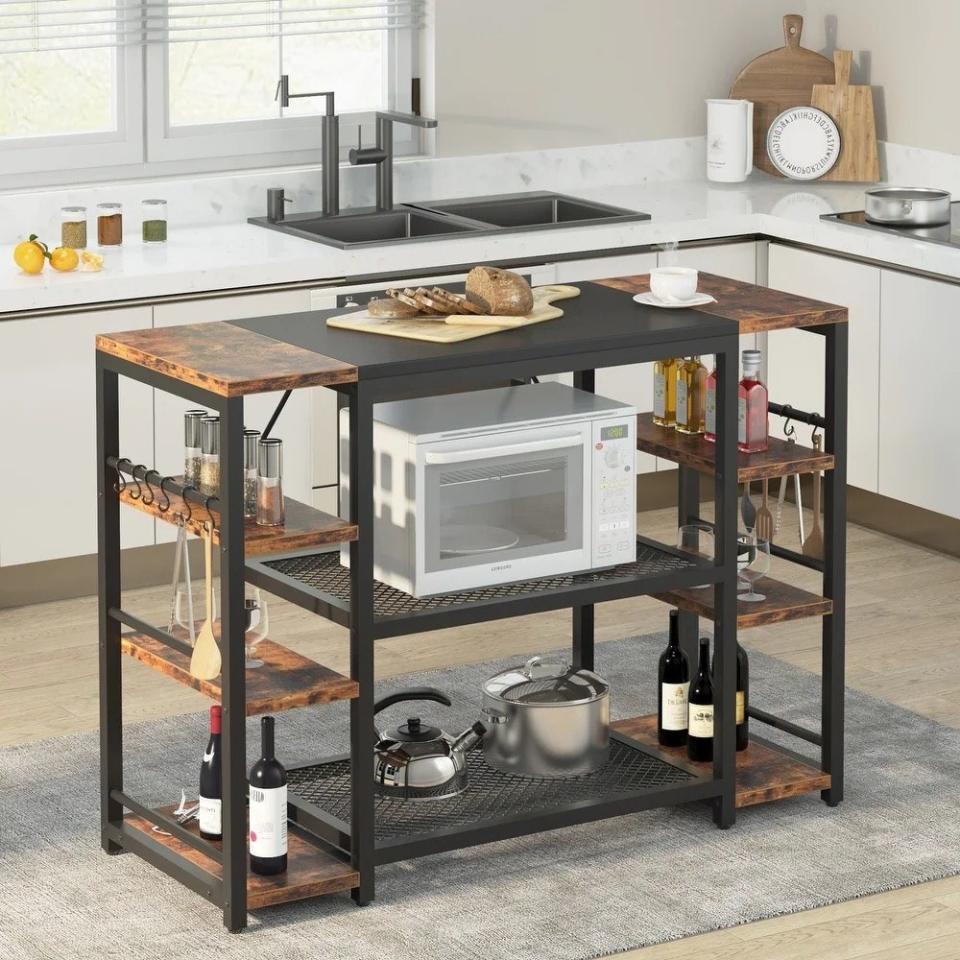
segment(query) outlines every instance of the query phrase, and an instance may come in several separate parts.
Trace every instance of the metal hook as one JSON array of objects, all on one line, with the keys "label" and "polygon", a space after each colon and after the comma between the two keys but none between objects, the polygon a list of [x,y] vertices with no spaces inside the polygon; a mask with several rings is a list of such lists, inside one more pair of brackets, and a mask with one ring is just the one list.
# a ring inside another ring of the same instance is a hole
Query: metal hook
[{"label": "metal hook", "polygon": [[211,495],[206,498],[204,505],[209,517],[209,527],[212,535],[213,535],[219,532],[219,527],[217,526],[216,521],[210,506],[211,502],[215,501],[219,503],[219,497],[215,495]]},{"label": "metal hook", "polygon": [[144,505],[151,506],[156,502],[156,496],[149,478],[152,472],[160,476],[155,470],[149,469],[145,469],[144,478],[145,483],[150,496],[149,500],[146,499],[146,494],[144,494],[143,501]]},{"label": "metal hook", "polygon": [[158,504],[158,509],[160,513],[165,514],[170,509],[171,503],[170,497],[164,486],[167,481],[173,478],[169,476],[162,477],[159,485],[160,491],[165,500],[165,505]]},{"label": "metal hook", "polygon": [[188,491],[192,490],[197,492],[197,489],[194,485],[188,484],[182,488],[181,496],[187,509],[187,514],[183,521],[184,525],[189,524],[192,518],[192,507],[191,502],[187,495]]},{"label": "metal hook", "polygon": [[796,429],[792,422],[792,406],[784,403],[783,408],[785,421],[783,427],[784,436],[791,442],[795,442]]},{"label": "metal hook", "polygon": [[118,458],[115,468],[117,473],[117,481],[114,485],[115,492],[119,495],[123,493],[127,487],[127,483],[122,471],[121,464],[126,463],[130,464],[131,462],[126,458]]},{"label": "metal hook", "polygon": [[135,500],[141,499],[143,495],[143,491],[139,479],[136,475],[136,470],[139,468],[146,470],[145,465],[139,464],[131,467],[131,477],[137,488],[136,494],[130,493],[130,499]]},{"label": "metal hook", "polygon": [[822,436],[820,425],[814,425],[811,434],[811,443],[815,449],[819,450]]}]

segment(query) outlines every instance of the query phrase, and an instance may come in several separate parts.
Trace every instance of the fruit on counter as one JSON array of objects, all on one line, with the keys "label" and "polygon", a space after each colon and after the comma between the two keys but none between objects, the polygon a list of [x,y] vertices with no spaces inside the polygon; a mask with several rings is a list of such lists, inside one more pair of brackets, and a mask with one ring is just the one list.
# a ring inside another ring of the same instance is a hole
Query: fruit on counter
[{"label": "fruit on counter", "polygon": [[504,316],[524,316],[533,309],[533,295],[530,286],[521,275],[494,267],[476,266],[467,274],[466,289],[467,298],[482,309],[484,314]]},{"label": "fruit on counter", "polygon": [[47,249],[46,245],[38,241],[36,235],[31,234],[27,240],[20,243],[15,247],[13,256],[16,263],[25,274],[38,274],[42,272],[47,254]]},{"label": "fruit on counter", "polygon": [[76,269],[80,261],[80,257],[77,251],[70,247],[58,247],[52,251],[49,255],[51,266],[56,270],[62,272],[68,272]]},{"label": "fruit on counter", "polygon": [[83,251],[80,255],[79,271],[84,272],[98,272],[102,270],[104,261],[103,256],[89,251]]}]

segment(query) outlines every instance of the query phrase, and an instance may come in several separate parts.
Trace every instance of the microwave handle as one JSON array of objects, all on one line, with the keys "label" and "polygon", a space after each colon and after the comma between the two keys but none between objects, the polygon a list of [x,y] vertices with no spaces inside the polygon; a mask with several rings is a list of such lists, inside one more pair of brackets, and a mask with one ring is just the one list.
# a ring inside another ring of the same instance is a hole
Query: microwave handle
[{"label": "microwave handle", "polygon": [[584,441],[580,433],[562,437],[531,441],[509,445],[492,446],[475,449],[444,452],[440,451],[428,451],[425,455],[425,462],[429,464],[442,465],[489,459],[499,457],[581,446]]}]

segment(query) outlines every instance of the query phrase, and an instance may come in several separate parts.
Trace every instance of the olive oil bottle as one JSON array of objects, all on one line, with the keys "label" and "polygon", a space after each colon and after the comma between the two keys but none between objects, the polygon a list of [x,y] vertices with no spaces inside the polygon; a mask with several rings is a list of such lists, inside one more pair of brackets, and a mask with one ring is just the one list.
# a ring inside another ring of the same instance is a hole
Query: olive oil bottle
[{"label": "olive oil bottle", "polygon": [[696,435],[704,432],[707,370],[698,356],[684,360],[677,370],[676,407],[676,428],[678,432]]},{"label": "olive oil bottle", "polygon": [[659,426],[673,428],[676,424],[676,403],[678,359],[672,358],[656,361],[654,369],[654,401],[653,422]]}]

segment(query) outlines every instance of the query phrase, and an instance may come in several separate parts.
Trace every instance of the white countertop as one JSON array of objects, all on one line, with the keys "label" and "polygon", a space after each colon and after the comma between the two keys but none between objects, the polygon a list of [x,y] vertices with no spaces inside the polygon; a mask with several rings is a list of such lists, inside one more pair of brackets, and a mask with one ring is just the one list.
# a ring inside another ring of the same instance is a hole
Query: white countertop
[{"label": "white countertop", "polygon": [[554,255],[615,249],[677,241],[760,234],[954,278],[960,278],[960,250],[874,231],[821,221],[820,214],[863,208],[862,186],[789,182],[756,173],[745,184],[719,185],[700,180],[651,182],[634,185],[569,189],[565,192],[652,214],[652,221],[474,237],[462,237],[345,251],[248,224],[172,228],[167,245],[146,247],[135,237],[127,237],[122,248],[106,251],[103,272],[58,274],[48,267],[40,276],[22,275],[12,262],[12,245],[0,246],[0,314],[85,304],[106,303],[306,281],[339,281],[365,275],[400,272],[412,275],[436,272],[444,266],[525,258],[548,259]]}]

